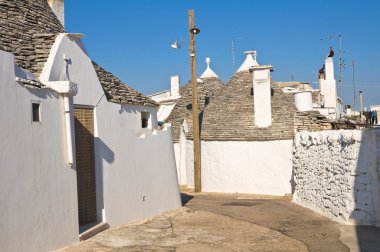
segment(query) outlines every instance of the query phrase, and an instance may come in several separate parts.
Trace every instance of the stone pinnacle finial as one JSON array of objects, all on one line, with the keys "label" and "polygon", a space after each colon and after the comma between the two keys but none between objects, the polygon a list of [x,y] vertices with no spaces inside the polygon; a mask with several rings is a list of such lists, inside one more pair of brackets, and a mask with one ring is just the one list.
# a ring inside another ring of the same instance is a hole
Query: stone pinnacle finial
[{"label": "stone pinnacle finial", "polygon": [[211,61],[209,57],[207,57],[206,60],[207,68],[209,68],[210,67],[210,63]]},{"label": "stone pinnacle finial", "polygon": [[218,77],[217,78],[219,77],[211,70],[210,65],[211,61],[209,57],[207,57],[206,60],[207,67],[203,74],[199,77],[202,78]]},{"label": "stone pinnacle finial", "polygon": [[244,71],[248,71],[252,66],[259,66],[258,62],[256,61],[257,53],[256,51],[248,51],[244,52],[246,54],[246,58],[242,65],[240,67],[237,71],[238,72]]}]

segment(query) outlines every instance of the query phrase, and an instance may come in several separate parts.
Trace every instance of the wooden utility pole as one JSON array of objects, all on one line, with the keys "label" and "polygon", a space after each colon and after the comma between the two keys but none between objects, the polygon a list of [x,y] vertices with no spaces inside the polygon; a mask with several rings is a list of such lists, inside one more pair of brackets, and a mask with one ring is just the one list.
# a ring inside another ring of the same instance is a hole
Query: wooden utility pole
[{"label": "wooden utility pole", "polygon": [[189,46],[191,71],[192,95],[192,103],[193,125],[193,136],[194,158],[194,182],[195,192],[201,192],[201,157],[200,146],[199,123],[198,98],[197,82],[196,69],[196,62],[195,39],[195,35],[200,31],[195,27],[194,20],[194,10],[188,10],[189,22],[190,44]]}]

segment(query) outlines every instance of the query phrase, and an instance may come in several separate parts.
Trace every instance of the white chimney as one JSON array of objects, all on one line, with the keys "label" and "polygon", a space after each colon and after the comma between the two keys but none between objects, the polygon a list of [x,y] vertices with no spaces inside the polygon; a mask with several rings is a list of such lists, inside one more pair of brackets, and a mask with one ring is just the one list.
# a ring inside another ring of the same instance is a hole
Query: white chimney
[{"label": "white chimney", "polygon": [[[265,65],[261,66],[257,65],[250,68],[253,74],[254,111],[255,125],[259,127],[266,127],[270,126],[272,122],[271,107],[271,92],[270,75],[270,71],[274,68],[269,65]],[[256,56],[255,59],[256,62]]]},{"label": "white chimney", "polygon": [[327,108],[336,108],[337,104],[336,82],[334,78],[334,67],[333,58],[331,57],[327,57],[325,61],[325,78],[321,83],[323,87],[321,90],[321,92],[324,97],[324,107]]},{"label": "white chimney", "polygon": [[174,75],[176,76],[171,76],[171,83],[170,96],[173,97],[178,97],[179,95],[179,89],[180,79],[179,75]]},{"label": "white chimney", "polygon": [[65,27],[64,18],[64,0],[48,0],[48,3],[55,14],[60,22],[61,22],[62,26]]}]

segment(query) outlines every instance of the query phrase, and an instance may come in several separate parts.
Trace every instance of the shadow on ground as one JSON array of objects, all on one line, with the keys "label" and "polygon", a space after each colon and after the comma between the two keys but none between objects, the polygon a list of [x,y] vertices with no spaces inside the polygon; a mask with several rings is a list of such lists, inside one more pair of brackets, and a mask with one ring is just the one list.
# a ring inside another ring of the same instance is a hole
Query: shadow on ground
[{"label": "shadow on ground", "polygon": [[282,233],[282,234],[295,239],[306,245],[309,251],[325,251],[348,252],[349,248],[339,240],[340,236],[340,229],[339,224],[309,210],[292,203],[288,197],[267,197],[256,195],[240,197],[234,194],[208,194],[204,193],[191,195],[183,193],[182,199],[186,201],[186,207],[195,211],[205,211],[229,217],[233,219],[255,224]]},{"label": "shadow on ground", "polygon": [[185,193],[181,193],[180,195],[181,195],[182,206],[185,206],[188,202],[194,198],[193,196]]}]

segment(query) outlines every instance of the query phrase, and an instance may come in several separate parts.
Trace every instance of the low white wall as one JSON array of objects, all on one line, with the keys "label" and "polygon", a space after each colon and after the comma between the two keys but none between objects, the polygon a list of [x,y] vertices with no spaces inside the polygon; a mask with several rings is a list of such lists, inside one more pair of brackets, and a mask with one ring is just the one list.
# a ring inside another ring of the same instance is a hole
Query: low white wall
[{"label": "low white wall", "polygon": [[186,146],[187,141],[186,138],[185,133],[181,126],[180,138],[180,142],[174,144],[175,156],[176,161],[177,173],[178,181],[179,185],[187,185],[187,177],[186,162],[187,144]]},{"label": "low white wall", "polygon": [[294,170],[295,192],[292,199],[296,203],[339,221],[362,224],[379,225],[380,221],[379,175],[380,171],[379,161],[380,145],[380,132],[373,130],[343,130],[339,131],[307,132],[297,133],[294,140],[294,153],[293,162]]},{"label": "low white wall", "polygon": [[[98,186],[102,185],[105,216],[107,222],[112,226],[123,224],[139,219],[148,217],[181,207],[181,202],[177,180],[177,176],[172,136],[170,127],[163,131],[151,130],[141,131],[141,124],[138,124],[139,128],[133,127],[135,121],[140,122],[139,111],[147,108],[137,106],[121,105],[109,103],[104,99],[96,109],[98,134],[96,138],[96,151],[97,157],[96,164],[97,168]],[[117,124],[121,121],[132,122],[123,124]],[[118,125],[111,129],[109,125]],[[145,133],[145,137],[140,137],[141,133]]]},{"label": "low white wall", "polygon": [[[202,191],[208,192],[247,193],[274,195],[283,195],[291,193],[292,155],[292,140],[283,140],[279,141],[267,141],[263,142],[253,141],[249,142],[237,141],[201,141],[202,163]],[[192,141],[186,141],[186,157],[187,183],[188,187],[194,187],[193,162],[193,146]]]},{"label": "low white wall", "polygon": [[[67,165],[67,159],[65,139],[63,99],[57,94],[46,89],[27,89],[15,81],[14,64],[14,58],[12,54],[0,51],[0,115],[2,119],[0,125],[0,241],[1,251],[51,251],[78,241],[78,225],[76,171]],[[41,123],[32,123],[32,101],[41,102]]]}]

